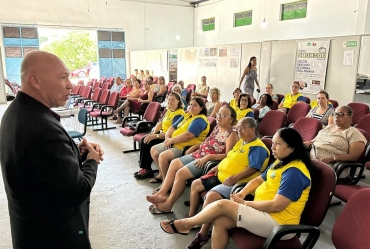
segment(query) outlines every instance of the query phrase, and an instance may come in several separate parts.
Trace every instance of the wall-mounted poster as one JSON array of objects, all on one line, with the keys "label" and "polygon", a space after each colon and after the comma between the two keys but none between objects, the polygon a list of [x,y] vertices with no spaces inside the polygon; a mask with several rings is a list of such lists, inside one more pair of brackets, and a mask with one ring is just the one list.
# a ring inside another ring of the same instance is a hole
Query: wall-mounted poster
[{"label": "wall-mounted poster", "polygon": [[227,57],[227,47],[223,47],[225,48],[219,48],[219,57]]},{"label": "wall-mounted poster", "polygon": [[230,57],[231,56],[239,56],[240,54],[240,48],[237,46],[233,46],[231,49]]},{"label": "wall-mounted poster", "polygon": [[238,68],[239,66],[239,58],[230,58],[230,68]]},{"label": "wall-mounted poster", "polygon": [[217,48],[210,48],[210,56],[217,56]]},{"label": "wall-mounted poster", "polygon": [[296,62],[295,69],[294,80],[300,82],[302,92],[316,94],[320,89],[324,89],[325,85],[326,72],[329,50],[330,44],[330,40],[324,40],[320,41],[310,41],[298,42],[298,48],[296,56]]},{"label": "wall-mounted poster", "polygon": [[186,50],[185,53],[185,60],[188,61],[195,61],[195,55],[196,51],[195,53],[196,50],[192,49],[193,50]]}]

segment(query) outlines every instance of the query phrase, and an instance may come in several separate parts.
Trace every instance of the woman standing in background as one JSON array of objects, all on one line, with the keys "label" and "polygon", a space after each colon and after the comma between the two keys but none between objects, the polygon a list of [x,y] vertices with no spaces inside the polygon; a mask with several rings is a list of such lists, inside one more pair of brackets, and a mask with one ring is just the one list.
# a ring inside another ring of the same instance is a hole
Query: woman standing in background
[{"label": "woman standing in background", "polygon": [[[259,93],[260,89],[259,82],[258,83],[257,76],[257,70],[256,66],[257,64],[255,55],[254,57],[253,55],[250,59],[248,66],[246,67],[242,76],[240,80],[239,88],[242,89],[243,93],[247,93],[251,96],[253,96],[254,90],[254,82],[255,82],[258,88],[257,90]],[[241,86],[243,82],[243,86],[242,88],[241,87]]]}]

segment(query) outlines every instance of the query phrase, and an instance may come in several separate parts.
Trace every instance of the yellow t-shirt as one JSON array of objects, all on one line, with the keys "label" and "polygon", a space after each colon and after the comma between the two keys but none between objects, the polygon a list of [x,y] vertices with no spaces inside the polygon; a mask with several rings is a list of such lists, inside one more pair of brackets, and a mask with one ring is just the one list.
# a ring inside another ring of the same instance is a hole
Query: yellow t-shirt
[{"label": "yellow t-shirt", "polygon": [[184,110],[181,108],[175,111],[171,111],[168,107],[165,115],[162,120],[162,130],[165,134],[172,124],[174,117],[178,116],[179,115],[184,116],[185,114]]},{"label": "yellow t-shirt", "polygon": [[237,107],[236,111],[237,115],[237,119],[238,121],[243,118],[247,116],[248,114],[248,117],[254,117],[254,114],[252,109],[250,108],[249,108],[242,110]]},{"label": "yellow t-shirt", "polygon": [[[265,181],[256,189],[254,201],[260,201],[273,200],[276,194],[280,194],[288,198],[293,201],[282,211],[275,213],[268,213],[273,218],[280,224],[299,224],[301,215],[308,199],[311,186],[311,179],[309,171],[301,160],[295,160],[276,170],[271,167],[265,172],[261,176]],[[273,165],[280,163],[277,159]],[[302,192],[297,191],[303,187],[304,188]],[[286,172],[289,168],[294,170]]]},{"label": "yellow t-shirt", "polygon": [[197,118],[201,118],[207,123],[207,127],[200,133],[198,137],[193,138],[188,141],[183,142],[174,144],[173,147],[182,150],[187,146],[192,146],[198,144],[199,144],[204,141],[208,134],[210,129],[210,125],[206,116],[204,115],[198,115],[191,117],[191,116],[190,112],[184,116],[184,120],[179,124],[178,124],[177,128],[173,133],[171,137],[174,137],[182,134],[188,131],[188,129],[192,122]]},{"label": "yellow t-shirt", "polygon": [[241,139],[236,143],[232,150],[229,151],[226,158],[222,160],[218,166],[218,173],[217,175],[220,182],[223,183],[225,179],[231,176],[236,175],[244,171],[247,167],[251,167],[258,170],[258,171],[249,177],[243,179],[239,182],[247,182],[253,179],[258,176],[264,171],[268,164],[270,152],[260,138],[256,138],[256,139],[248,143],[246,143]]},{"label": "yellow t-shirt", "polygon": [[230,106],[231,107],[236,111],[238,107],[237,108],[237,103],[235,98],[231,99],[231,100],[229,104]]},{"label": "yellow t-shirt", "polygon": [[286,108],[290,109],[292,106],[298,102],[298,98],[302,96],[302,95],[303,94],[299,93],[293,96],[290,94],[286,94],[284,98],[283,107]]}]

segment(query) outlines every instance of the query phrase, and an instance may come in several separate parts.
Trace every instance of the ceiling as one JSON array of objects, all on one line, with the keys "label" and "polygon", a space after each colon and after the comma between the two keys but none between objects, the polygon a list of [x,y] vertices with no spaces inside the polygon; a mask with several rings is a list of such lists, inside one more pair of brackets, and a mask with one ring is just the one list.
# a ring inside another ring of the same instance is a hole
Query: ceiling
[{"label": "ceiling", "polygon": [[193,6],[193,7],[197,4],[204,2],[211,1],[209,0],[118,0],[121,1],[137,2],[146,3],[151,3],[167,5],[186,6]]}]

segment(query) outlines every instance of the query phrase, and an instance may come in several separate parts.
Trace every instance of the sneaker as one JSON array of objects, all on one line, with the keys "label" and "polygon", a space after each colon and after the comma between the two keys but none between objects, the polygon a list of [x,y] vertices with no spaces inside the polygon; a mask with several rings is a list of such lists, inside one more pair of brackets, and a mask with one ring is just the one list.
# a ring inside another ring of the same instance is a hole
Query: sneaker
[{"label": "sneaker", "polygon": [[210,237],[208,237],[204,239],[200,233],[197,233],[195,239],[191,242],[188,244],[186,248],[189,249],[199,249],[201,248],[208,242],[209,238]]},{"label": "sneaker", "polygon": [[154,173],[151,171],[149,171],[145,169],[141,169],[137,174],[134,174],[134,177],[137,179],[144,179],[154,177]]},{"label": "sneaker", "polygon": [[140,174],[141,174],[141,172],[145,169],[140,168],[140,170],[134,173],[134,176]]}]

